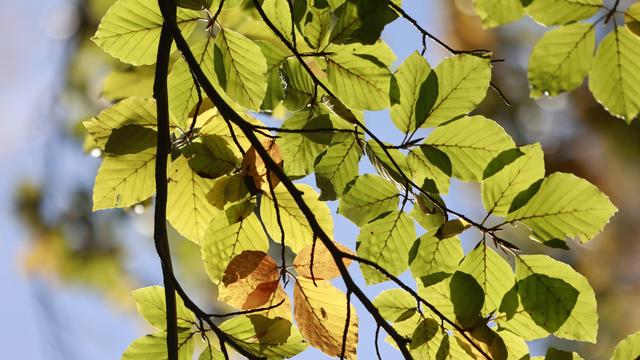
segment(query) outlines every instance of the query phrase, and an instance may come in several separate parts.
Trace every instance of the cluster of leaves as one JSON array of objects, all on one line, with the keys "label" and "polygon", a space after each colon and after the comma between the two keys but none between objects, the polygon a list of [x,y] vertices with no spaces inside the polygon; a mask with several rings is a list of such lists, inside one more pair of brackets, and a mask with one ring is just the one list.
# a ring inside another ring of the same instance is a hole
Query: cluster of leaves
[{"label": "cluster of leaves", "polygon": [[[589,182],[566,173],[546,173],[540,144],[517,146],[501,126],[487,117],[467,115],[484,99],[491,82],[491,60],[485,52],[458,53],[433,68],[417,51],[393,71],[394,52],[379,36],[385,25],[399,17],[399,1],[384,0],[234,1],[189,1],[180,1],[175,23],[187,40],[196,65],[175,53],[168,79],[172,148],[168,178],[167,220],[181,235],[201,247],[203,266],[219,293],[219,300],[239,310],[217,327],[199,312],[178,302],[178,320],[181,358],[193,357],[193,337],[199,333],[207,343],[199,359],[217,359],[226,356],[225,341],[257,356],[276,359],[297,355],[310,344],[331,356],[355,358],[358,339],[358,317],[350,301],[354,293],[407,357],[421,358],[527,358],[527,341],[552,335],[566,339],[595,342],[597,331],[596,298],[586,279],[569,266],[546,255],[524,255],[504,236],[504,229],[521,223],[531,229],[533,239],[552,247],[567,248],[566,238],[578,238],[584,243],[595,237],[617,210],[607,197]],[[108,10],[93,39],[97,45],[119,60],[137,67],[109,76],[103,94],[115,104],[85,123],[91,146],[101,149],[104,157],[94,185],[93,210],[129,207],[154,195],[157,130],[156,103],[144,88],[151,78],[164,18],[155,0],[119,0]],[[125,352],[124,359],[166,358],[166,315],[163,289],[155,287],[134,292],[141,315],[160,332],[136,340]],[[486,215],[479,223],[449,208],[440,196],[448,192],[451,179],[480,183]],[[402,144],[387,144],[366,128],[363,111],[390,109],[391,122],[406,136]],[[339,214],[360,227],[355,252],[333,240],[333,218],[326,201],[338,201]],[[367,286],[391,280],[398,286],[369,301],[345,269],[353,261],[358,262]],[[215,99],[202,95],[203,80],[194,73],[195,65],[243,122],[243,126],[231,123]],[[482,236],[474,250],[464,255],[459,234],[473,230]],[[286,118],[279,128],[267,127],[254,116],[258,112]],[[296,183],[294,191],[284,183],[314,175],[317,187]],[[417,282],[415,289],[396,278],[409,270]],[[331,283],[340,276],[348,287],[346,295]],[[359,164],[367,159],[377,172],[362,173]],[[286,287],[293,280],[293,315]],[[431,129],[426,139],[414,138],[418,129]],[[220,341],[209,341],[213,331]],[[275,176],[282,169],[287,178]],[[279,261],[268,254],[279,253]],[[296,255],[291,263],[288,251]]]},{"label": "cluster of leaves", "polygon": [[[476,9],[486,27],[494,27],[520,19],[525,13],[543,26],[559,26],[546,33],[534,47],[530,57],[528,74],[531,90],[531,97],[552,96],[576,89],[582,84],[585,76],[589,75],[589,88],[598,102],[602,104],[611,114],[630,122],[640,114],[640,29],[638,25],[640,21],[640,3],[636,3],[621,12],[619,0],[610,8],[605,5],[603,0],[586,0],[582,1],[564,0],[474,0]],[[598,24],[613,22],[613,30],[607,33],[600,42],[596,51],[596,32]],[[619,26],[619,20],[625,23]]]}]

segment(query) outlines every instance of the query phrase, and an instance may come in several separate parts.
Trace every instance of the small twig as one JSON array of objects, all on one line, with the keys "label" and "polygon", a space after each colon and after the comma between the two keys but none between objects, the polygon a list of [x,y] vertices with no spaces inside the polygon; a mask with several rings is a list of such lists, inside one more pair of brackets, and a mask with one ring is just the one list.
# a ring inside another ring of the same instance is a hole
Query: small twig
[{"label": "small twig", "polygon": [[285,273],[286,269],[286,258],[285,237],[285,233],[283,225],[278,201],[273,185],[271,181],[271,173],[269,169],[267,169],[266,174],[266,180],[268,184],[269,188],[270,194],[273,200],[277,223],[281,234],[281,265],[280,265],[282,281],[286,283],[286,277]]},{"label": "small twig", "polygon": [[346,346],[350,324],[351,308],[351,290],[347,288],[346,297],[346,317],[345,324],[342,336],[342,340],[341,351],[340,359],[343,360],[345,357],[346,350]]},{"label": "small twig", "polygon": [[314,286],[317,287],[314,271],[315,256],[315,252],[317,241],[317,235],[316,237],[314,233],[312,244],[312,247],[309,268],[310,266],[310,273]]},{"label": "small twig", "polygon": [[382,358],[379,347],[379,339],[380,327],[381,326],[377,325],[375,333],[375,340],[374,338],[375,349],[377,357],[378,360],[382,360]]},{"label": "small twig", "polygon": [[276,308],[282,305],[285,301],[284,299],[274,305],[272,305],[265,307],[253,309],[240,311],[226,313],[224,314],[207,314],[207,317],[220,318],[242,315],[248,315],[265,311],[268,311]]}]

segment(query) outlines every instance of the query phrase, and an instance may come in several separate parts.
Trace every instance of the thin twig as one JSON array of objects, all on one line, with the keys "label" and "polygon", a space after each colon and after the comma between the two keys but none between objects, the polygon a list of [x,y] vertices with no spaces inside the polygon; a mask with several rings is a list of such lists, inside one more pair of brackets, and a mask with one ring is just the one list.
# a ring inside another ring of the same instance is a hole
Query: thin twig
[{"label": "thin twig", "polygon": [[247,310],[232,312],[227,313],[223,314],[207,314],[207,317],[220,318],[243,315],[248,315],[271,310],[276,308],[282,305],[285,301],[285,299],[282,300],[276,304],[265,307]]},{"label": "thin twig", "polygon": [[342,340],[341,351],[340,359],[343,360],[345,357],[346,349],[346,345],[348,337],[349,328],[350,328],[351,305],[351,290],[347,289],[346,296],[346,317],[345,324],[342,336]]}]

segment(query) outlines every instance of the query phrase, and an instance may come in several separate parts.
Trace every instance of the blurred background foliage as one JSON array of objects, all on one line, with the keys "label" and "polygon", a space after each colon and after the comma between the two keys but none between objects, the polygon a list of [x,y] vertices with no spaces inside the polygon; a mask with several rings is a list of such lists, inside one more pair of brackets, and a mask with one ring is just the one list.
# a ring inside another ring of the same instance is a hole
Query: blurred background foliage
[{"label": "blurred background foliage", "polygon": [[[63,12],[50,14],[47,36],[63,43],[59,66],[53,59],[41,61],[37,66],[54,67],[54,86],[31,105],[38,108],[36,115],[47,120],[31,123],[29,131],[46,133],[40,145],[18,155],[43,159],[37,176],[22,175],[17,164],[20,160],[5,142],[0,143],[0,161],[3,177],[17,178],[0,189],[10,194],[9,212],[0,223],[20,223],[19,255],[10,251],[2,258],[9,262],[3,271],[14,272],[38,289],[30,293],[42,307],[43,322],[39,326],[56,350],[43,358],[80,359],[82,351],[74,350],[75,339],[59,334],[53,319],[65,319],[74,306],[62,308],[45,305],[60,292],[68,291],[93,294],[93,301],[107,301],[108,313],[124,313],[130,324],[135,317],[130,291],[136,287],[159,282],[159,268],[151,239],[151,214],[147,209],[151,204],[140,204],[126,211],[91,212],[91,189],[99,152],[84,142],[84,131],[80,123],[108,105],[105,98],[117,99],[132,91],[150,96],[153,72],[152,66],[136,70],[147,75],[147,80],[132,83],[129,79],[131,69],[106,55],[89,40],[104,13],[114,0],[57,1]],[[593,98],[586,86],[554,98],[530,99],[526,71],[530,49],[545,29],[526,19],[491,31],[484,30],[470,0],[440,0],[426,6],[441,21],[436,25],[424,24],[458,49],[492,49],[496,58],[505,60],[494,65],[494,79],[511,103],[509,107],[497,96],[488,96],[477,111],[500,122],[520,145],[535,142],[543,143],[547,172],[559,171],[572,172],[591,181],[609,195],[620,211],[601,235],[586,246],[573,246],[570,252],[559,250],[553,254],[571,263],[589,279],[597,294],[600,317],[598,345],[584,345],[585,358],[598,359],[607,357],[617,341],[640,328],[640,228],[640,122],[636,120],[630,125],[609,115]],[[216,293],[203,271],[198,250],[190,241],[179,241],[177,233],[172,233],[172,244],[179,275],[198,300],[216,308]],[[123,326],[123,343],[103,343],[117,355],[133,337],[130,326]],[[2,0],[2,19],[14,16],[27,21],[30,14],[13,10],[10,2]],[[239,17],[236,24],[242,31],[265,35]],[[5,292],[3,307],[28,306],[11,300],[11,295]],[[21,81],[12,78],[2,84],[2,98],[11,92],[11,81]],[[2,118],[2,129],[9,140],[10,122],[16,119]],[[478,202],[478,190],[469,184],[469,202]],[[524,241],[526,232],[512,234],[529,247],[534,243]],[[3,65],[3,73],[11,74],[10,62]],[[2,342],[19,335],[0,336]],[[542,246],[535,251],[550,252]],[[81,328],[74,334],[84,334]],[[558,344],[570,348],[573,344]]]}]

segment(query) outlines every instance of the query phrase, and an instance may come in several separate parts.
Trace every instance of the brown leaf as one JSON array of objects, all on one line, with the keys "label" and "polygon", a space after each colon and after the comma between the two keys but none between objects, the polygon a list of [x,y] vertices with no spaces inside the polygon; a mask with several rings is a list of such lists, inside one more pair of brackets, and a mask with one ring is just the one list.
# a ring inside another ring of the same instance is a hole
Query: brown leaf
[{"label": "brown leaf", "polygon": [[[317,240],[313,257],[313,276],[317,280],[329,280],[341,274],[330,252],[322,242],[318,241]],[[308,245],[299,252],[294,261],[293,265],[300,276],[310,279],[312,279],[311,266],[311,262],[313,249],[313,245]],[[339,243],[333,242],[341,251],[352,254],[354,254],[350,249]],[[351,264],[351,259],[344,259],[343,262],[347,268]]]},{"label": "brown leaf", "polygon": [[231,306],[241,309],[246,310],[264,306],[274,295],[278,288],[280,275],[278,266],[272,258],[264,252],[258,251],[244,251],[235,257],[229,264],[224,274],[222,283],[219,289],[219,299]]},{"label": "brown leaf", "polygon": [[289,297],[285,291],[281,286],[278,286],[276,290],[272,296],[265,304],[260,307],[264,308],[274,306],[280,303],[277,307],[257,313],[272,319],[278,317],[286,319],[290,321],[292,320],[291,303]]},{"label": "brown leaf", "polygon": [[[253,146],[246,152],[246,153],[242,163],[242,167],[246,175],[252,179],[256,189],[261,189],[265,191],[269,191],[269,185],[266,180],[267,176],[267,168],[265,163]],[[278,166],[282,168],[283,160],[280,150],[274,139],[266,139],[261,142],[263,147],[265,148],[270,156]],[[280,183],[276,176],[270,171],[269,176],[271,185],[275,188]]]},{"label": "brown leaf", "polygon": [[[311,280],[299,277],[294,288],[294,316],[305,339],[309,341],[311,345],[321,350],[330,356],[341,356],[343,334],[347,317],[347,302],[346,295],[336,288],[328,281],[317,281],[317,288]],[[350,359],[356,359],[356,351],[358,339],[358,319],[354,306],[350,305],[349,325],[345,350],[345,358]]]}]

